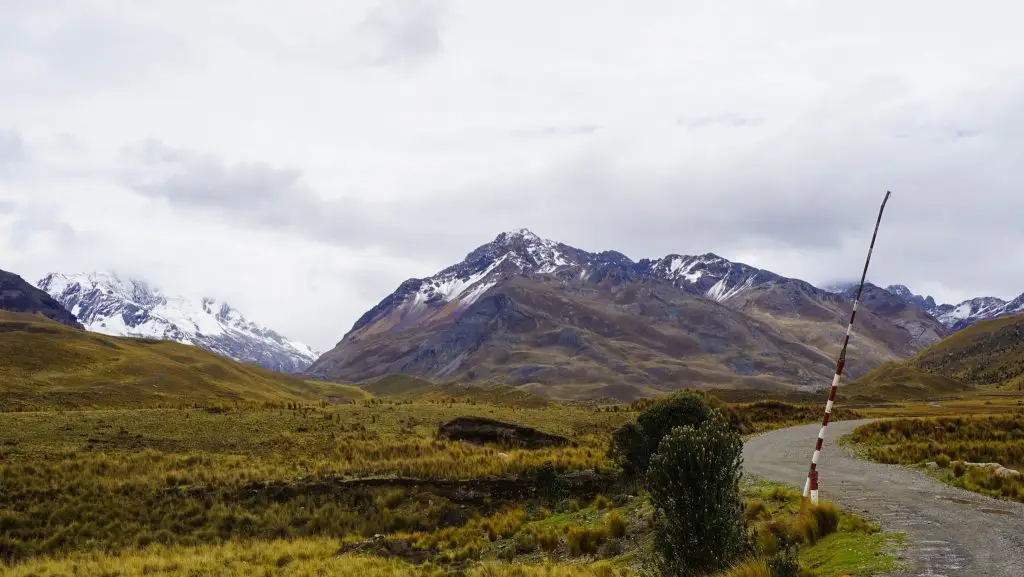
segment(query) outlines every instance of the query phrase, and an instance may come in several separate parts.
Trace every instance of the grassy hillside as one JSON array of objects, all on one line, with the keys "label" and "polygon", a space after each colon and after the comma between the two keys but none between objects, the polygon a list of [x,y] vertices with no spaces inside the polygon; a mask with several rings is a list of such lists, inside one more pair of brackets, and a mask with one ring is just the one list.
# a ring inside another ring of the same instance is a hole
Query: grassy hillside
[{"label": "grassy hillside", "polygon": [[28,409],[42,407],[127,407],[244,402],[270,402],[274,403],[351,400],[365,398],[367,394],[355,387],[309,381],[238,363],[194,347],[166,341],[110,337],[65,326],[38,315],[0,312],[0,410]]},{"label": "grassy hillside", "polygon": [[1024,314],[1017,314],[973,324],[915,355],[911,360],[916,366],[927,372],[944,375],[972,385],[994,387],[1005,390],[1016,390],[1018,385],[1024,382]]},{"label": "grassy hillside", "polygon": [[840,390],[843,397],[856,399],[889,400],[905,400],[956,395],[978,391],[1015,391],[1024,381],[1024,313],[976,323],[921,351],[904,362],[885,364]]},{"label": "grassy hillside", "polygon": [[858,401],[899,401],[921,399],[930,397],[955,395],[973,391],[975,388],[960,381],[938,374],[933,374],[906,363],[886,363],[846,387],[841,387],[839,395],[841,400],[850,399]]}]

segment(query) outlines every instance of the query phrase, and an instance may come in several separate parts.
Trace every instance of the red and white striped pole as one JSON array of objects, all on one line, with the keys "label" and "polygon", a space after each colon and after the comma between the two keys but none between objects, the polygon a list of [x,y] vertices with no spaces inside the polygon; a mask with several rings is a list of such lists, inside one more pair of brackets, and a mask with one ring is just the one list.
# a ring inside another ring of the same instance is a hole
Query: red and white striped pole
[{"label": "red and white striped pole", "polygon": [[848,326],[842,347],[837,362],[836,369],[825,407],[822,423],[816,442],[803,492],[804,499],[810,496],[811,503],[818,504],[818,475],[817,466],[823,445],[826,430],[830,417],[839,383],[845,363],[847,350],[859,302],[864,285],[868,268],[885,206],[891,192],[887,190],[881,205],[869,248],[858,290],[854,301]]}]

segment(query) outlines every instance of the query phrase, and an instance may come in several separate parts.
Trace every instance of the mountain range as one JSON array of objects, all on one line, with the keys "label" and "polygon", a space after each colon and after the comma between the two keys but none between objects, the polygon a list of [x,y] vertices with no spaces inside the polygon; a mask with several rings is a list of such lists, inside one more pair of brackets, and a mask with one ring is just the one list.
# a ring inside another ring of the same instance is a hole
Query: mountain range
[{"label": "mountain range", "polygon": [[926,297],[914,294],[910,289],[903,285],[890,285],[887,290],[910,304],[921,308],[939,320],[950,329],[956,331],[967,327],[979,321],[992,319],[1024,311],[1024,293],[1010,301],[1006,301],[995,297],[979,297],[967,300],[955,305],[949,304],[937,304],[931,296]]},{"label": "mountain range", "polygon": [[[211,298],[188,298],[167,293],[140,280],[109,273],[48,274],[34,287],[12,273],[0,273],[0,309],[40,313],[67,325],[109,335],[163,339],[191,345],[243,362],[327,381],[363,382],[387,375],[404,374],[433,380],[501,383],[560,398],[634,398],[686,386],[812,390],[828,384],[857,287],[851,282],[823,288],[709,253],[693,256],[675,254],[635,261],[616,251],[590,252],[539,237],[525,228],[503,233],[432,277],[409,279],[360,318],[333,349],[323,354],[250,321],[227,304]],[[1024,295],[1010,301],[987,296],[954,305],[941,304],[902,285],[877,286],[867,283],[851,344],[847,372],[854,379],[886,363],[905,359],[954,332],[981,321],[1024,310]]]},{"label": "mountain range", "polygon": [[191,298],[166,293],[138,279],[125,278],[113,273],[67,274],[51,273],[38,282],[37,286],[70,312],[87,330],[113,336],[124,336],[168,340],[195,346],[241,362],[256,364],[278,372],[297,373],[308,367],[319,354],[307,345],[291,340],[272,330],[249,321],[239,312],[226,303],[210,298]]},{"label": "mountain range", "polygon": [[[828,384],[850,312],[852,297],[708,253],[696,256],[674,255],[635,261],[616,251],[592,253],[540,237],[525,229],[505,232],[468,254],[464,260],[427,278],[408,280],[361,317],[335,347],[319,358],[306,372],[314,378],[358,383],[397,372],[431,379],[500,382],[561,397],[596,397],[631,398],[687,386],[813,389]],[[863,295],[864,308],[851,341],[848,373],[855,377],[887,361],[904,358],[944,337],[950,330],[928,312],[881,288],[870,284]]]}]

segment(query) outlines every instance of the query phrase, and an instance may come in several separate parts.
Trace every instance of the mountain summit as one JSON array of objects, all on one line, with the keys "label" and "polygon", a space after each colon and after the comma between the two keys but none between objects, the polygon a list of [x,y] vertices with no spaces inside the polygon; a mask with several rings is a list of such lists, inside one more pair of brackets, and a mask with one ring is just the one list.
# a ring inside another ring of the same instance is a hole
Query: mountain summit
[{"label": "mountain summit", "polygon": [[308,346],[288,339],[278,333],[249,321],[226,303],[210,298],[190,298],[167,294],[138,279],[124,278],[114,273],[94,273],[70,274],[50,273],[36,284],[75,315],[88,330],[114,336],[127,336],[169,340],[196,346],[241,362],[254,363],[280,372],[301,372],[315,359],[316,353]]},{"label": "mountain summit", "polygon": [[988,320],[1024,311],[1024,293],[1009,302],[996,297],[977,297],[963,301],[958,304],[937,304],[933,297],[914,294],[909,288],[903,285],[891,285],[886,289],[907,303],[920,308],[936,318],[952,331],[958,331],[982,320]]},{"label": "mountain summit", "polygon": [[[317,378],[357,382],[399,372],[435,379],[477,380],[539,388],[542,392],[569,397],[611,396],[630,398],[686,386],[722,386],[814,388],[828,384],[849,315],[850,298],[710,253],[694,256],[672,254],[660,258],[635,261],[616,251],[590,252],[542,238],[525,228],[503,233],[469,253],[466,258],[428,278],[408,280],[359,319],[334,349],[321,356],[307,372]],[[867,306],[851,344],[849,370],[855,373],[910,354],[942,337],[947,330],[930,315],[895,298],[877,310]]]}]

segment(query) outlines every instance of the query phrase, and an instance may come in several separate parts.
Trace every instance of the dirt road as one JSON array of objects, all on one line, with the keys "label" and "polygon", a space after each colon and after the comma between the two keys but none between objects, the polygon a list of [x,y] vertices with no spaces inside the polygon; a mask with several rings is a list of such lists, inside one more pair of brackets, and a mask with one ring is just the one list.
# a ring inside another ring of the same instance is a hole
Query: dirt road
[{"label": "dirt road", "polygon": [[[830,423],[819,467],[819,483],[822,499],[834,501],[844,508],[880,523],[885,530],[907,532],[907,556],[914,569],[903,575],[919,577],[1024,577],[1024,504],[996,500],[942,484],[919,472],[898,466],[877,464],[856,459],[849,450],[836,445],[834,441],[869,420]],[[750,439],[744,447],[744,468],[747,473],[768,479],[791,484],[802,490],[819,424],[778,430]]]}]

